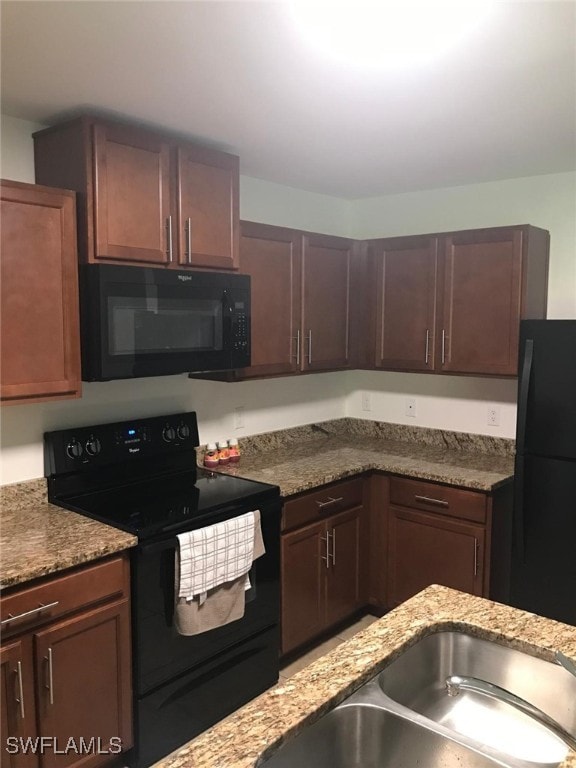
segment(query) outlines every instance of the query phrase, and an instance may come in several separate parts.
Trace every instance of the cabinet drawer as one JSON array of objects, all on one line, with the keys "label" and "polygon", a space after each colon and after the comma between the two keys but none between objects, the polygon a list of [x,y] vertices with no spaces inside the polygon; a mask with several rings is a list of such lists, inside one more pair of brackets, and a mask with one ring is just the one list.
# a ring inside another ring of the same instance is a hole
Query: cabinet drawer
[{"label": "cabinet drawer", "polygon": [[333,513],[342,511],[362,504],[363,485],[364,479],[356,479],[322,487],[316,491],[310,492],[284,503],[282,522],[282,530],[285,531],[307,523],[313,522]]},{"label": "cabinet drawer", "polygon": [[392,504],[423,510],[452,517],[480,523],[486,523],[486,496],[480,493],[421,481],[402,478],[392,477],[390,481],[390,500]]},{"label": "cabinet drawer", "polygon": [[55,577],[41,584],[21,589],[0,599],[0,612],[3,636],[11,635],[38,625],[99,602],[127,595],[129,582],[128,563],[126,556],[120,556],[88,566],[65,575]]}]

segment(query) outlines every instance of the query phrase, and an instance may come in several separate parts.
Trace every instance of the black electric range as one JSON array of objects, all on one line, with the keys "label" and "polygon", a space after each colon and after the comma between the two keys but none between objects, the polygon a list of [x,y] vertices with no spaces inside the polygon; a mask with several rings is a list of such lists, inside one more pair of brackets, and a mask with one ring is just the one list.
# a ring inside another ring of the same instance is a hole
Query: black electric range
[{"label": "black electric range", "polygon": [[[278,679],[280,536],[281,501],[278,487],[204,470],[196,466],[196,448],[199,443],[196,413],[190,412],[158,417],[81,427],[45,433],[44,446],[49,502],[137,535],[139,544],[131,550],[133,690],[135,746],[125,759],[140,768],[150,765],[275,683]],[[243,618],[199,635],[183,636],[176,631],[173,620],[175,600],[174,587],[177,534],[229,519],[255,509],[260,510],[261,525],[266,554],[253,563]]]}]

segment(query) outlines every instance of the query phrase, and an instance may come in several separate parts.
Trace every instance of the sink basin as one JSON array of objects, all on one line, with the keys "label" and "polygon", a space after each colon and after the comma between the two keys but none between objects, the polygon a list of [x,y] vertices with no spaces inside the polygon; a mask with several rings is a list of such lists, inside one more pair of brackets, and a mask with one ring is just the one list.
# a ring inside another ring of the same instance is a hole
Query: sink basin
[{"label": "sink basin", "polygon": [[462,768],[496,768],[498,763],[434,732],[378,707],[360,704],[340,705],[281,747],[269,758],[258,764],[263,768]]},{"label": "sink basin", "polygon": [[492,683],[526,700],[557,722],[569,734],[576,734],[576,678],[561,667],[510,648],[460,632],[441,631],[425,637],[409,648],[380,673],[332,710],[283,744],[267,758],[257,763],[263,768],[418,768],[556,768],[568,755],[568,747],[559,737],[532,717],[503,702],[467,690],[456,696],[448,696],[446,678],[456,675]]},{"label": "sink basin", "polygon": [[398,704],[440,725],[516,759],[549,765],[557,765],[567,756],[568,748],[555,734],[532,718],[509,705],[471,691],[453,697],[447,696],[446,679],[452,675],[470,676],[495,684],[523,698],[549,715],[569,732],[576,735],[576,679],[561,667],[507,647],[458,632],[439,632],[422,639],[389,665],[377,678],[383,693]]}]

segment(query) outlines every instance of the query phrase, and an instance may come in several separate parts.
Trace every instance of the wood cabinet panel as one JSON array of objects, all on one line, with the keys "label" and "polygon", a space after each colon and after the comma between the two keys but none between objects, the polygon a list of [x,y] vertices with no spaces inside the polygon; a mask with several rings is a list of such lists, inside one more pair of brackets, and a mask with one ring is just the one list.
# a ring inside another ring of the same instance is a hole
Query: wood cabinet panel
[{"label": "wood cabinet panel", "polygon": [[94,174],[94,201],[96,244],[94,260],[98,261],[111,259],[131,263],[167,264],[169,260],[167,223],[171,212],[170,189],[170,149],[168,144],[155,136],[143,131],[109,124],[95,124],[93,128]]},{"label": "wood cabinet panel", "polygon": [[[282,652],[285,654],[304,644],[336,624],[351,616],[367,604],[369,570],[368,543],[369,525],[368,514],[363,505],[365,482],[363,477],[325,487],[286,502],[283,517],[283,528],[301,526],[282,534],[282,568],[281,572],[282,594]],[[318,507],[329,499],[339,499],[338,504]],[[311,524],[302,525],[309,520],[317,520]]]},{"label": "wood cabinet panel", "polygon": [[36,178],[43,183],[68,186],[78,192],[79,209],[78,216],[81,258],[86,261],[144,265],[176,269],[197,268],[238,268],[239,162],[237,157],[182,141],[167,133],[150,130],[134,125],[86,116],[76,120],[34,133]]},{"label": "wood cabinet panel", "polygon": [[1,400],[6,403],[36,402],[44,400],[78,397],[81,393],[76,240],[75,235],[75,198],[72,192],[2,180],[0,188],[1,200],[1,272],[0,276],[1,332]]},{"label": "wood cabinet panel", "polygon": [[477,595],[483,595],[484,528],[414,511],[391,506],[390,510],[389,531],[389,586],[388,595],[391,607],[397,605],[431,584],[439,584]]},{"label": "wood cabinet panel", "polygon": [[362,537],[363,511],[361,507],[331,516],[327,534],[329,536],[328,547],[331,562],[326,584],[326,623],[331,626],[347,618],[366,603],[366,596],[363,592],[362,565]]},{"label": "wood cabinet panel", "polygon": [[394,504],[479,523],[485,523],[487,515],[487,498],[485,494],[423,481],[399,477],[390,477],[390,502]]},{"label": "wood cabinet panel", "polygon": [[239,253],[238,241],[239,205],[239,162],[237,157],[190,145],[181,145],[176,148],[177,158],[177,169],[179,252],[180,265],[234,269],[238,267]]},{"label": "wood cabinet panel", "polygon": [[252,307],[251,328],[252,341],[251,354],[251,366],[242,371],[242,377],[294,373],[299,372],[303,349],[300,322],[301,292],[301,234],[293,230],[242,222],[241,227],[240,253],[241,271],[251,277],[251,303]]},{"label": "wood cabinet panel", "polygon": [[360,506],[363,498],[364,481],[361,477],[353,480],[339,482],[332,485],[324,486],[318,490],[307,492],[295,498],[289,499],[284,504],[282,520],[282,530],[286,530],[312,522],[316,522],[336,512],[340,512],[350,508]]},{"label": "wood cabinet panel", "polygon": [[323,370],[348,367],[350,363],[349,355],[350,299],[351,265],[352,260],[353,242],[345,239],[305,234],[303,241],[303,314],[302,326],[304,338],[303,357],[303,370]]},{"label": "wood cabinet panel", "polygon": [[[91,611],[61,622],[37,633],[35,637],[36,662],[39,678],[39,720],[42,732],[56,737],[58,743],[65,744],[71,736],[79,743],[82,736],[88,743],[93,736],[99,737],[104,750],[114,748],[115,739],[120,739],[122,748],[127,750],[132,744],[130,681],[129,601],[124,600]],[[78,755],[73,751],[66,755],[56,754],[50,751],[43,754],[43,768],[60,768],[78,763]],[[81,762],[86,767],[100,765],[110,757],[96,751]]]},{"label": "wood cabinet panel", "polygon": [[420,238],[404,238],[374,242],[372,246],[377,270],[377,292],[376,367],[406,370],[431,371],[435,370],[437,284],[438,280],[438,238],[431,236]]},{"label": "wood cabinet panel", "polygon": [[37,734],[32,659],[32,638],[25,637],[3,645],[0,649],[1,721],[2,749],[2,763],[10,768],[36,768],[39,758],[31,751],[25,751],[19,747],[28,738],[34,738]]},{"label": "wood cabinet panel", "polygon": [[282,652],[287,653],[321,632],[325,626],[325,591],[324,574],[327,564],[322,558],[326,556],[325,529],[324,523],[317,523],[282,536],[281,557],[282,589]]},{"label": "wood cabinet panel", "polygon": [[441,368],[446,372],[454,371],[470,373],[515,374],[517,365],[517,352],[522,302],[522,247],[524,232],[518,229],[488,231],[448,234],[444,239],[444,253],[445,263],[442,331],[443,335]]},{"label": "wood cabinet panel", "polygon": [[[118,753],[132,747],[132,716],[131,651],[128,558],[124,555],[47,580],[35,586],[13,590],[3,596],[0,606],[3,627],[8,626],[14,635],[1,646],[3,734],[26,737],[43,736],[49,740],[32,746],[26,754],[16,754],[10,757],[13,768],[63,768],[67,766],[94,768],[118,759]],[[33,611],[26,621],[4,624],[13,610],[29,609],[32,600],[33,605],[47,601],[54,613]],[[66,618],[55,619],[59,612],[68,614]],[[68,749],[70,738],[75,741]]]}]

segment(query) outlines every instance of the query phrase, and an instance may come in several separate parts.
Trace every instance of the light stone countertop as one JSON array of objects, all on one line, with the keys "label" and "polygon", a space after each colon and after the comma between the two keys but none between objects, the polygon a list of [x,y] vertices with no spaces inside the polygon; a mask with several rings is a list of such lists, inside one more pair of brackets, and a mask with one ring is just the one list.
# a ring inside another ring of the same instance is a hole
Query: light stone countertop
[{"label": "light stone countertop", "polygon": [[513,441],[482,436],[351,419],[341,419],[240,439],[241,455],[240,462],[219,467],[217,471],[279,486],[282,496],[286,497],[348,477],[370,471],[381,471],[490,493],[513,479]]},{"label": "light stone countertop", "polygon": [[40,479],[1,487],[0,500],[0,588],[5,589],[122,551],[136,545],[138,538],[128,533],[51,504],[47,502],[46,480]]},{"label": "light stone countertop", "polygon": [[[284,742],[349,696],[354,691],[377,674],[403,650],[424,636],[438,630],[463,630],[482,638],[495,641],[550,661],[558,649],[576,661],[576,628],[444,587],[432,586],[422,592],[280,685],[263,694],[180,749],[156,764],[154,768],[252,768],[260,758],[268,756]],[[560,768],[576,768],[576,753],[570,752]]]}]

